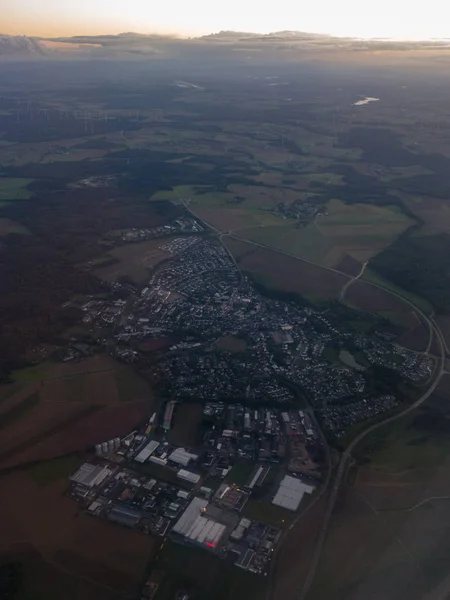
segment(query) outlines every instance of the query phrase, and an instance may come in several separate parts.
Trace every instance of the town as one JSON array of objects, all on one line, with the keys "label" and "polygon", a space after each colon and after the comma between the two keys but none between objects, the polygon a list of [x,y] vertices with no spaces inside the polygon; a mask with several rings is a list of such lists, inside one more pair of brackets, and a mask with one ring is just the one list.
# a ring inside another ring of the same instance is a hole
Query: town
[{"label": "town", "polygon": [[[331,310],[268,297],[259,292],[241,271],[224,245],[215,236],[193,234],[161,240],[161,247],[172,256],[157,266],[142,289],[112,283],[111,292],[126,291],[127,298],[91,299],[82,306],[84,321],[115,356],[126,362],[132,363],[154,383],[161,398],[177,400],[240,402],[250,407],[264,405],[292,407],[311,405],[326,431],[337,437],[343,436],[350,426],[392,410],[402,402],[394,387],[378,391],[374,388],[370,368],[385,368],[410,385],[425,383],[433,373],[434,363],[432,357],[397,346],[391,336],[380,330],[369,335],[353,330]],[[179,223],[198,233],[202,225],[181,219]],[[79,357],[80,345],[69,350],[65,358],[69,360]],[[351,353],[357,353],[359,363]]]},{"label": "town", "polygon": [[[271,557],[283,530],[324,481],[330,462],[326,435],[338,440],[354,426],[397,409],[403,401],[389,382],[383,389],[373,385],[370,368],[383,368],[411,386],[426,382],[433,373],[433,358],[396,346],[391,335],[381,329],[368,335],[348,327],[335,311],[264,295],[247,278],[221,241],[193,220],[179,220],[175,226],[188,228],[184,235],[163,239],[160,246],[171,256],[154,269],[141,289],[129,284],[113,283],[110,298],[90,298],[82,306],[85,322],[98,342],[117,358],[133,365],[155,385],[160,405],[144,425],[123,438],[97,444],[93,461],[84,464],[72,477],[68,494],[81,503],[88,514],[186,545],[199,546],[252,573],[267,574]],[[178,410],[191,402],[202,408],[201,421],[197,424],[198,442],[189,448],[175,444],[171,432]],[[62,360],[76,360],[89,352],[89,344],[74,343]],[[164,231],[136,233],[164,238]],[[122,241],[126,243],[134,239],[127,233]]]}]

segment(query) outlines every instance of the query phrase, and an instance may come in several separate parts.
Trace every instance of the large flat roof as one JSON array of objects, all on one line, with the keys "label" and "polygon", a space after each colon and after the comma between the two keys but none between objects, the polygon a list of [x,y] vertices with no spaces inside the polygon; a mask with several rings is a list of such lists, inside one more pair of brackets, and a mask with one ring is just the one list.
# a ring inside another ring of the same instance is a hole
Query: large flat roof
[{"label": "large flat roof", "polygon": [[297,510],[305,493],[312,493],[315,487],[305,484],[300,480],[290,476],[285,476],[281,482],[277,493],[272,501],[273,504],[293,511]]},{"label": "large flat roof", "polygon": [[151,440],[138,454],[135,458],[136,461],[142,463],[146,461],[152,454],[160,444],[160,443],[154,440]]},{"label": "large flat roof", "polygon": [[186,536],[191,527],[194,523],[197,518],[208,505],[208,501],[202,498],[195,497],[190,503],[173,528],[173,531],[181,535]]}]

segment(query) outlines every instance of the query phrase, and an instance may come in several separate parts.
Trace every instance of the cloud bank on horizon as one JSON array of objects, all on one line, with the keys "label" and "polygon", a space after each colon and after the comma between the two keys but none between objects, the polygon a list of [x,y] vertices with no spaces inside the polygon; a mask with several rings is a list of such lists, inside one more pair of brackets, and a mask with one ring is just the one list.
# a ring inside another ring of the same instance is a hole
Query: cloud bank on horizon
[{"label": "cloud bank on horizon", "polygon": [[208,0],[167,0],[158,3],[145,0],[45,0],[0,0],[0,9],[2,13],[1,33],[50,37],[75,35],[116,34],[125,31],[138,31],[144,33],[167,33],[187,36],[201,35],[220,30],[232,30],[265,33],[280,30],[297,30],[341,36],[370,38],[375,36],[402,39],[450,38],[450,3],[443,0],[415,0],[379,0],[369,3],[358,0],[319,0],[307,3],[301,0],[279,0],[275,3],[267,3],[262,0],[229,0],[225,3],[212,3]]}]

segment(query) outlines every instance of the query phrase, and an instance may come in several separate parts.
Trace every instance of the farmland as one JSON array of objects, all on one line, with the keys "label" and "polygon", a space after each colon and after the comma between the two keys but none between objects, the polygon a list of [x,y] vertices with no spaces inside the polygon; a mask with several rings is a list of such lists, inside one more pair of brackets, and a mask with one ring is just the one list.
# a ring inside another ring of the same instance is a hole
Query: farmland
[{"label": "farmland", "polygon": [[201,440],[201,433],[200,426],[202,421],[203,411],[203,406],[199,403],[184,403],[177,406],[174,416],[173,426],[170,433],[170,437],[172,442],[184,447],[196,447]]},{"label": "farmland", "polygon": [[256,247],[250,243],[232,238],[225,238],[225,243],[235,257],[240,268],[251,276],[258,283],[269,290],[280,291],[300,295],[313,302],[337,298],[342,287],[348,281],[348,277],[340,273],[328,270],[268,249]]},{"label": "farmland", "polygon": [[447,532],[450,525],[448,514],[450,461],[450,447],[448,439],[449,399],[448,374],[441,382],[430,400],[416,411],[371,433],[355,451],[358,467],[354,484],[347,483],[336,506],[316,577],[308,598],[319,600],[332,597],[354,600],[375,593],[384,598],[391,599],[406,597],[418,600],[438,592],[441,581],[446,588],[447,571],[445,567],[450,555]]},{"label": "farmland", "polygon": [[29,178],[0,178],[0,201],[5,201],[23,200],[28,199],[31,195],[27,188],[28,186],[33,180]]},{"label": "farmland", "polygon": [[40,369],[16,374],[18,381],[11,392],[8,386],[3,386],[3,399],[0,404],[2,423],[5,427],[0,444],[0,469],[39,460],[44,460],[91,447],[96,443],[128,432],[134,425],[147,417],[152,406],[153,396],[147,382],[128,367],[120,365],[107,357],[95,357],[76,364],[60,364],[44,363]]},{"label": "farmland", "polygon": [[149,270],[156,266],[160,262],[171,255],[159,247],[164,243],[170,241],[171,238],[165,238],[164,241],[160,239],[129,244],[115,248],[107,254],[114,260],[112,264],[95,269],[95,275],[101,279],[109,282],[117,280],[121,276],[127,276],[137,284],[143,283],[149,276]]},{"label": "farmland", "polygon": [[220,560],[218,557],[196,548],[188,548],[171,542],[167,542],[153,565],[155,570],[163,571],[165,575],[158,593],[157,598],[163,600],[171,600],[179,589],[195,590],[195,596],[201,600],[206,600],[213,596],[219,600],[258,600],[264,592],[266,580],[263,578],[233,567],[232,565]]},{"label": "farmland", "polygon": [[336,268],[347,255],[361,263],[368,260],[378,252],[391,244],[413,221],[396,208],[382,207],[366,204],[345,204],[339,200],[333,199],[325,206],[326,214],[305,227],[292,224],[279,227],[268,226],[239,231],[239,236],[265,245],[272,248],[330,267]]},{"label": "farmland", "polygon": [[[63,596],[72,600],[84,600],[88,598],[109,600],[135,593],[143,570],[154,550],[156,540],[90,517],[78,511],[78,506],[63,494],[67,486],[66,471],[53,468],[49,479],[48,469],[37,465],[32,471],[19,471],[0,477],[0,510],[7,527],[2,525],[2,546],[0,550],[0,559],[14,559],[23,565],[21,592],[20,598],[45,598],[49,600],[58,600]],[[39,513],[39,519],[34,518]]]}]

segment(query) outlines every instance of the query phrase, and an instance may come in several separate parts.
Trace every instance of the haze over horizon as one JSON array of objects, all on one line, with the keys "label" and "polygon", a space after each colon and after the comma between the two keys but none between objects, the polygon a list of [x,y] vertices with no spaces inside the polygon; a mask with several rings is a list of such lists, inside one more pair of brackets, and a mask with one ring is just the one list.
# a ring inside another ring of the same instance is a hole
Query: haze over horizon
[{"label": "haze over horizon", "polygon": [[442,0],[430,0],[413,4],[406,0],[380,0],[375,4],[369,5],[358,0],[341,0],[340,4],[332,0],[319,0],[307,6],[307,12],[302,11],[296,0],[279,0],[276,5],[264,6],[255,0],[230,0],[222,6],[215,5],[213,11],[210,3],[205,0],[191,0],[190,4],[176,0],[170,0],[156,5],[145,0],[80,0],[76,2],[62,2],[58,0],[17,0],[13,3],[8,0],[0,0],[2,14],[1,33],[13,35],[25,35],[47,37],[81,35],[118,34],[125,31],[132,31],[189,36],[203,35],[222,30],[230,30],[263,33],[284,30],[293,30],[342,36],[365,38],[390,38],[416,40],[450,37],[449,25],[450,9]]}]

